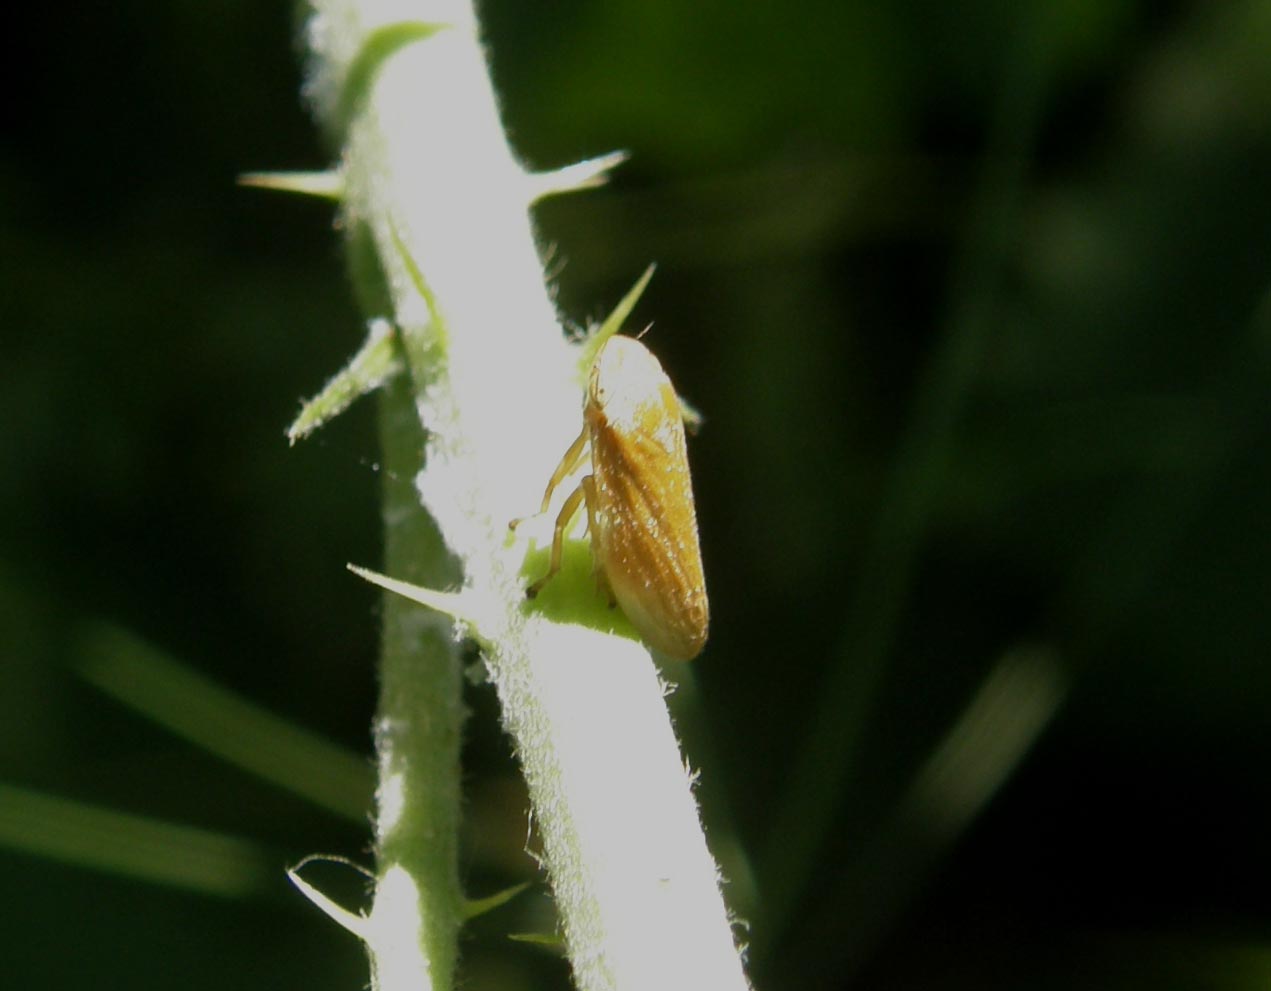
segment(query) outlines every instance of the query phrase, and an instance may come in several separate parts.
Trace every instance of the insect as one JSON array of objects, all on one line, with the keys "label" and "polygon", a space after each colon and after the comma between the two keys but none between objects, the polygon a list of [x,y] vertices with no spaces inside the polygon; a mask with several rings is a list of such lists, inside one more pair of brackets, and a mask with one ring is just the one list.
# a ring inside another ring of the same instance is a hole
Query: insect
[{"label": "insect", "polygon": [[556,519],[548,572],[526,590],[532,599],[561,568],[563,536],[581,504],[585,504],[597,577],[613,605],[617,603],[646,642],[673,659],[690,660],[701,652],[707,638],[709,615],[679,397],[656,358],[638,339],[615,335],[604,342],[591,366],[584,404],[582,432],[566,452],[547,485],[540,513],[546,513],[557,486],[576,471],[590,452],[591,469],[565,501]]}]

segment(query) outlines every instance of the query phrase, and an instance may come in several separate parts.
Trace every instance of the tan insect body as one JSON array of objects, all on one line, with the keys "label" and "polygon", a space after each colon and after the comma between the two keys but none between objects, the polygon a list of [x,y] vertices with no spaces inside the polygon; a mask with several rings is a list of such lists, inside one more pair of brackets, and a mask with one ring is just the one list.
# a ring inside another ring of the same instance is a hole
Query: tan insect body
[{"label": "tan insect body", "polygon": [[650,351],[637,339],[614,335],[601,347],[591,368],[585,402],[583,431],[566,453],[547,486],[541,511],[546,511],[557,486],[575,471],[589,451],[592,471],[567,498],[557,518],[548,573],[529,587],[531,597],[560,569],[564,533],[582,502],[586,507],[597,574],[613,602],[618,604],[647,643],[672,658],[688,661],[700,653],[708,634],[709,616],[680,402],[665,372]]}]

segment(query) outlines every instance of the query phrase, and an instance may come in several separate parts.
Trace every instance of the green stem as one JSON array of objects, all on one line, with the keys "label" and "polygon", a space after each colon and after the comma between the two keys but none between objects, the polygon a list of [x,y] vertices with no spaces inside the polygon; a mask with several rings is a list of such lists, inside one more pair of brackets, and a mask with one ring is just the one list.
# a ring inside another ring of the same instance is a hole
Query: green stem
[{"label": "green stem", "polygon": [[[457,867],[460,808],[460,749],[463,714],[461,666],[449,624],[394,595],[385,594],[382,605],[380,697],[374,733],[377,754],[376,853],[379,882],[372,917],[384,933],[393,934],[381,950],[370,940],[374,987],[386,989],[409,986],[443,989],[453,986],[458,934],[464,908]],[[393,574],[432,585],[450,584],[459,576],[430,517],[420,512],[411,487],[404,482],[420,471],[424,437],[415,413],[410,383],[399,378],[387,387],[380,402],[380,431],[384,465],[385,567]]]},{"label": "green stem", "polygon": [[[582,350],[565,339],[546,288],[527,213],[532,201],[570,176],[594,185],[594,166],[542,178],[524,173],[506,145],[471,10],[466,3],[315,0],[307,36],[313,58],[308,90],[322,121],[342,133],[345,225],[357,245],[371,245],[375,265],[355,249],[352,266],[374,316],[390,316],[398,331],[407,375],[396,380],[384,400],[382,423],[390,486],[385,504],[388,576],[445,590],[463,582],[459,595],[418,597],[436,609],[455,602],[455,618],[480,644],[528,782],[534,817],[577,983],[583,990],[747,987],[686,771],[666,710],[663,685],[648,653],[598,594],[585,565],[586,543],[568,541],[565,570],[531,607],[524,596],[526,571],[541,568],[544,532],[528,524],[510,536],[507,522],[536,508],[546,477],[579,428]],[[364,929],[378,989],[451,987],[460,913],[455,863],[461,687],[450,622],[401,598],[386,599],[381,704],[376,733],[380,774],[375,908]]]}]

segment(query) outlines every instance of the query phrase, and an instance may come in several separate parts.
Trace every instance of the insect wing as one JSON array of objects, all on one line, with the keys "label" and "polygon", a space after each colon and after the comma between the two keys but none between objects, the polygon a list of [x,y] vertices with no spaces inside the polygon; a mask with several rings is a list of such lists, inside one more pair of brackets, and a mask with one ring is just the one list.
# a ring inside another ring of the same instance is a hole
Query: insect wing
[{"label": "insect wing", "polygon": [[616,601],[646,641],[672,658],[687,660],[697,655],[706,641],[709,619],[694,505],[679,403],[669,382],[663,383],[621,432],[606,420],[602,409],[588,408],[594,485],[594,502],[591,521],[595,554]]}]

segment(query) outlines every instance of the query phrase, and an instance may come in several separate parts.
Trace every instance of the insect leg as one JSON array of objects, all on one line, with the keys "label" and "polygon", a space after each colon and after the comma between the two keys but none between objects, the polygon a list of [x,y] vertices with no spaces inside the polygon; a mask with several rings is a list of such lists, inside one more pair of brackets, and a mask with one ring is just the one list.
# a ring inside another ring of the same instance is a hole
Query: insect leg
[{"label": "insect leg", "polygon": [[580,485],[583,491],[587,515],[588,529],[590,531],[593,551],[593,559],[596,563],[596,576],[597,584],[607,597],[610,607],[615,607],[617,603],[607,577],[600,563],[604,557],[598,544],[600,531],[596,524],[595,516],[597,503],[595,488],[595,479],[591,474],[582,478]]},{"label": "insect leg", "polygon": [[[562,507],[555,524],[548,571],[544,576],[528,587],[526,594],[528,598],[534,598],[546,583],[560,570],[563,551],[563,538],[565,530],[576,513],[580,503],[585,497],[586,484],[592,476],[587,476],[584,480],[568,497]],[[553,487],[560,480],[554,479]]]},{"label": "insect leg", "polygon": [[577,467],[583,456],[588,432],[586,426],[565,453],[552,476],[546,488],[539,513],[545,513],[549,506],[552,494],[561,481],[573,472]]},{"label": "insect leg", "polygon": [[[545,491],[539,513],[545,513],[549,507],[551,498],[558,485],[576,469],[584,456],[588,432],[585,425],[583,430],[575,441],[571,445],[562,458],[550,479]],[[514,529],[526,518],[518,518],[509,522],[509,529]]]}]

